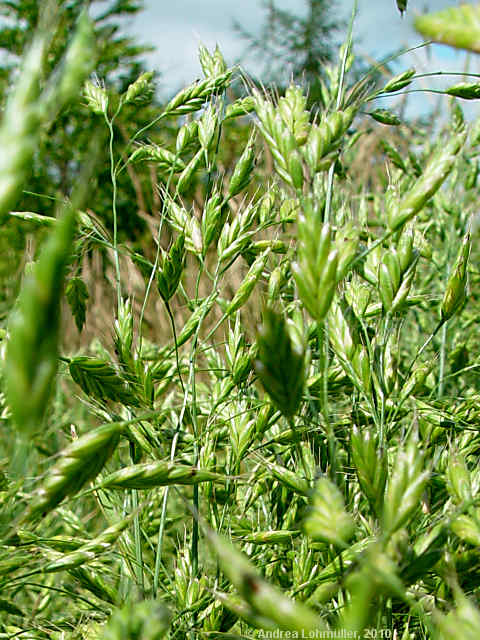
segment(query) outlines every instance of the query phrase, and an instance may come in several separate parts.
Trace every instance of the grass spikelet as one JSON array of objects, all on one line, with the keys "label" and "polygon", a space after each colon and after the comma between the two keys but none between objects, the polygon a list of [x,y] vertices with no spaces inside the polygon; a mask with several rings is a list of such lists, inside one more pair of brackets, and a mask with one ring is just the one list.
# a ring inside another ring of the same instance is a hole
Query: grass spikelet
[{"label": "grass spikelet", "polygon": [[300,298],[313,319],[320,322],[325,318],[333,298],[337,282],[338,253],[332,242],[330,225],[321,221],[320,212],[314,209],[312,203],[307,203],[298,221],[298,261],[291,266]]},{"label": "grass spikelet", "polygon": [[198,123],[195,119],[182,125],[178,131],[176,139],[176,151],[177,155],[179,155],[186,150],[193,146],[198,149]]},{"label": "grass spikelet", "polygon": [[405,71],[394,77],[383,87],[382,92],[386,93],[390,93],[398,91],[408,86],[412,83],[412,79],[416,72],[415,68],[412,68]]},{"label": "grass spikelet", "polygon": [[279,176],[287,183],[293,186],[297,186],[295,183],[300,179],[301,173],[300,157],[297,152],[298,145],[294,133],[290,131],[283,118],[279,110],[269,100],[264,98],[258,91],[254,91],[255,108],[258,118],[258,126],[269,147],[275,162],[275,168]]},{"label": "grass spikelet", "polygon": [[168,150],[157,145],[151,144],[142,144],[132,153],[129,159],[130,162],[134,162],[149,161],[154,163],[160,172],[167,173],[170,171],[179,172],[183,171],[185,169],[185,165],[181,159],[176,155]]},{"label": "grass spikelet", "polygon": [[152,92],[152,80],[154,75],[153,72],[144,72],[132,83],[128,87],[123,100],[124,104],[128,104],[141,101],[147,98]]},{"label": "grass spikelet", "polygon": [[338,260],[336,277],[337,281],[341,281],[348,272],[351,263],[355,257],[359,243],[359,230],[354,227],[351,223],[346,223],[340,231],[335,234],[335,246],[338,252]]},{"label": "grass spikelet", "polygon": [[238,413],[231,416],[226,416],[228,424],[229,436],[232,447],[232,454],[238,465],[243,458],[246,452],[252,443],[255,435],[255,420],[246,412]]},{"label": "grass spikelet", "polygon": [[120,402],[134,406],[138,405],[138,400],[135,393],[127,382],[116,370],[113,365],[105,360],[84,356],[78,356],[69,360],[69,370],[73,380],[79,385],[85,394],[101,401],[110,400],[114,402]]},{"label": "grass spikelet", "polygon": [[230,82],[232,75],[232,69],[225,72],[209,77],[202,81],[193,84],[179,92],[167,105],[164,111],[164,115],[170,117],[187,114],[201,109],[202,107],[214,93],[220,92],[227,88]]},{"label": "grass spikelet", "polygon": [[251,370],[252,366],[252,360],[250,352],[246,347],[245,337],[241,330],[240,318],[240,314],[236,314],[234,329],[229,331],[227,344],[225,346],[225,352],[227,363],[230,369],[234,384],[239,385],[243,383]]},{"label": "grass spikelet", "polygon": [[82,279],[77,277],[69,279],[65,289],[65,294],[77,327],[78,331],[81,332],[85,323],[86,317],[86,303],[90,296],[86,285]]},{"label": "grass spikelet", "polygon": [[204,153],[203,149],[199,150],[187,164],[181,173],[178,179],[177,186],[177,190],[180,195],[187,191],[190,187],[196,173],[204,159]]},{"label": "grass spikelet", "polygon": [[421,497],[430,474],[424,467],[424,454],[418,449],[418,442],[415,437],[411,437],[405,448],[398,451],[393,469],[388,481],[383,510],[383,524],[386,535],[391,535],[401,527],[406,525],[413,517],[420,504]]},{"label": "grass spikelet", "polygon": [[451,531],[461,540],[475,547],[480,546],[480,527],[478,521],[479,515],[478,510],[472,516],[463,514],[453,518],[450,524]]},{"label": "grass spikelet", "polygon": [[293,341],[289,334],[284,317],[279,313],[269,308],[265,308],[263,316],[263,321],[257,335],[258,356],[255,362],[255,369],[262,384],[275,405],[282,414],[289,418],[293,417],[298,409],[301,401],[305,378],[304,352],[297,343]]},{"label": "grass spikelet", "polygon": [[448,489],[455,501],[461,504],[462,502],[469,503],[471,502],[473,494],[472,489],[472,481],[471,476],[465,461],[464,456],[458,453],[454,453],[449,460],[447,469]]},{"label": "grass spikelet", "polygon": [[198,123],[198,138],[201,148],[204,152],[206,166],[209,166],[209,162],[208,158],[209,154],[214,148],[218,136],[219,122],[219,118],[216,109],[211,102],[205,109]]},{"label": "grass spikelet", "polygon": [[[44,73],[44,64],[50,42],[51,36],[46,29],[38,31],[23,59],[22,66],[15,89],[10,95],[4,111],[0,128],[0,145],[2,152],[0,159],[0,225],[5,222],[8,212],[14,205],[23,188],[23,184],[31,168],[32,159],[38,141],[39,129],[41,118],[41,107],[39,103],[40,86]],[[52,24],[53,33],[57,25]]]},{"label": "grass spikelet", "polygon": [[383,307],[387,312],[394,313],[400,310],[407,300],[415,276],[417,259],[408,255],[408,248],[406,248],[401,257],[395,248],[384,254],[382,261],[379,267],[378,282],[378,288]]},{"label": "grass spikelet", "polygon": [[77,566],[68,570],[70,576],[72,576],[79,585],[83,588],[94,594],[98,598],[114,606],[118,604],[120,600],[117,590],[107,583],[98,572],[94,571],[90,565],[88,569],[82,566]]},{"label": "grass spikelet", "polygon": [[120,437],[124,430],[122,423],[110,423],[101,426],[82,436],[76,440],[59,454],[59,459],[48,472],[41,486],[35,492],[25,514],[22,518],[22,522],[27,522],[36,519],[38,515],[45,515],[59,504],[63,499],[76,493],[88,482],[94,479],[102,469],[118,445]]},{"label": "grass spikelet", "polygon": [[309,114],[306,108],[306,99],[300,86],[291,85],[286,91],[284,96],[279,99],[278,104],[278,110],[282,119],[288,130],[293,134],[298,145],[301,146],[306,142],[310,127],[309,118]]},{"label": "grass spikelet", "polygon": [[121,489],[125,488],[136,489],[147,489],[159,486],[164,486],[177,484],[182,485],[194,485],[203,482],[214,481],[223,483],[226,481],[225,476],[212,472],[190,466],[170,462],[158,461],[159,462],[144,463],[130,466],[113,473],[106,477],[101,484],[102,488]]},{"label": "grass spikelet", "polygon": [[330,309],[329,318],[329,338],[335,353],[345,362],[351,361],[360,343],[359,338],[359,330],[358,321],[355,316],[353,310],[347,304],[334,303]]},{"label": "grass spikelet", "polygon": [[185,246],[186,250],[196,254],[202,252],[202,238],[200,226],[196,217],[171,199],[169,199],[167,204],[170,223],[177,232],[185,234]]},{"label": "grass spikelet", "polygon": [[198,53],[201,66],[204,73],[205,77],[214,77],[222,74],[226,72],[227,66],[218,45],[217,44],[212,54],[202,45],[200,45]]},{"label": "grass spikelet", "polygon": [[7,398],[17,427],[27,435],[40,430],[54,382],[58,364],[58,341],[61,295],[65,269],[70,256],[75,231],[75,214],[73,208],[68,207],[42,249],[40,257],[25,281],[9,323],[9,336],[5,371]]},{"label": "grass spikelet", "polygon": [[439,148],[429,161],[423,173],[406,195],[402,198],[398,204],[389,210],[388,223],[391,230],[396,230],[400,228],[415,216],[438,190],[452,170],[457,156],[465,143],[467,133],[464,129],[451,135],[447,143]]},{"label": "grass spikelet", "polygon": [[224,315],[230,315],[243,307],[251,295],[257,283],[261,277],[265,268],[269,253],[268,249],[255,259],[248,272],[227,308]]},{"label": "grass spikelet", "polygon": [[467,233],[464,238],[458,255],[447,284],[441,307],[441,320],[445,322],[461,309],[466,299],[467,291],[467,266],[469,258],[471,245],[470,233]]},{"label": "grass spikelet", "polygon": [[228,194],[229,199],[237,195],[247,187],[252,177],[255,163],[255,137],[252,135],[249,139],[245,148],[236,165],[229,183]]},{"label": "grass spikelet", "polygon": [[157,272],[157,288],[164,302],[168,303],[175,293],[179,285],[183,272],[185,260],[185,238],[184,234],[180,234],[171,247],[168,253],[164,253]]},{"label": "grass spikelet", "polygon": [[272,530],[270,531],[261,531],[243,537],[243,541],[256,545],[284,544],[291,545],[293,539],[297,537],[301,534],[301,530]]},{"label": "grass spikelet", "polygon": [[99,82],[94,82],[87,80],[84,85],[83,92],[83,96],[86,101],[86,105],[94,114],[107,116],[107,113],[109,100],[107,92],[104,86]]},{"label": "grass spikelet", "polygon": [[356,111],[355,107],[349,107],[344,111],[337,111],[324,117],[320,123],[312,125],[305,145],[302,149],[303,154],[312,175],[319,172],[327,170],[338,155],[337,151],[341,142],[341,139],[353,121]]},{"label": "grass spikelet", "polygon": [[224,120],[230,119],[245,115],[251,113],[255,108],[255,102],[253,96],[247,96],[247,97],[239,99],[232,103],[228,105],[225,111],[225,116]]},{"label": "grass spikelet", "polygon": [[215,190],[214,192],[205,204],[201,222],[202,242],[202,254],[205,256],[210,246],[218,237],[222,230],[228,212],[228,208],[219,192]]},{"label": "grass spikelet", "polygon": [[378,436],[371,429],[354,427],[351,434],[351,447],[352,457],[361,488],[368,500],[376,516],[379,517],[383,506],[384,493],[387,477],[387,460],[385,454],[379,451]]},{"label": "grass spikelet", "polygon": [[177,337],[177,346],[179,347],[186,343],[194,334],[198,326],[201,319],[207,315],[213,306],[217,294],[213,294],[199,303],[199,306],[196,307],[181,330]]},{"label": "grass spikelet", "polygon": [[344,548],[354,533],[354,524],[353,517],[346,512],[343,497],[335,484],[327,478],[322,478],[316,482],[313,492],[311,506],[304,524],[304,531],[310,538],[316,541],[323,541]]},{"label": "grass spikelet", "polygon": [[296,473],[295,473],[279,464],[269,462],[265,462],[265,466],[267,467],[269,473],[284,486],[292,490],[299,495],[306,496],[310,495],[311,488],[309,482]]},{"label": "grass spikelet", "polygon": [[57,558],[47,563],[42,570],[46,573],[51,573],[66,570],[70,570],[85,564],[91,561],[97,556],[110,550],[115,542],[121,534],[131,523],[133,516],[131,515],[108,527],[101,535],[81,546],[73,552],[65,554],[58,554]]},{"label": "grass spikelet", "polygon": [[385,109],[376,109],[376,110],[369,112],[368,115],[378,122],[382,124],[393,126],[397,126],[401,124],[400,118],[391,112]]},{"label": "grass spikelet", "polygon": [[126,300],[120,299],[117,312],[117,317],[114,323],[114,337],[115,351],[119,361],[129,382],[133,382],[135,377],[131,375],[135,367],[132,355],[133,333],[133,317],[131,300]]}]

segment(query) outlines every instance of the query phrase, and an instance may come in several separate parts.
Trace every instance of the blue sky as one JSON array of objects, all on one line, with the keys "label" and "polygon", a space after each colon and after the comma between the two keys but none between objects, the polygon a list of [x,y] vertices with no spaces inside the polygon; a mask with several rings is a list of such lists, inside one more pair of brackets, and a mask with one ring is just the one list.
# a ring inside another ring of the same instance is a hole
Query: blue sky
[{"label": "blue sky", "polygon": [[[161,72],[160,86],[167,92],[176,90],[183,84],[190,82],[200,74],[197,53],[199,42],[211,48],[218,43],[228,62],[236,62],[245,50],[245,42],[237,36],[231,25],[235,19],[252,33],[258,33],[264,18],[260,0],[177,0],[173,3],[162,0],[145,0],[145,10],[130,23],[129,29],[143,41],[156,47],[155,51],[149,58],[149,65]],[[453,0],[410,0],[407,14],[401,19],[393,0],[358,0],[358,15],[355,28],[357,45],[356,50],[357,55],[376,59],[402,46],[418,44],[421,40],[412,27],[413,15],[417,12],[427,10],[433,11],[458,4]],[[454,68],[461,69],[463,65],[463,58],[448,47],[436,47],[430,53],[433,57],[433,63],[438,62],[444,68],[453,64]],[[276,0],[277,6],[300,14],[305,7],[305,0]],[[353,6],[351,0],[338,0],[332,3],[342,18],[347,19]],[[404,61],[406,66],[426,64],[425,54],[418,53]],[[432,58],[428,63],[431,69]]]}]

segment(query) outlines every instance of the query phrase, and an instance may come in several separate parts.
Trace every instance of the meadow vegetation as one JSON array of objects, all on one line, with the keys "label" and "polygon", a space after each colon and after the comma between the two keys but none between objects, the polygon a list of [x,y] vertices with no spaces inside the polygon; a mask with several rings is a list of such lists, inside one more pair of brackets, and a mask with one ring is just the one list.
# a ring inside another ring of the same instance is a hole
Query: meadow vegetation
[{"label": "meadow vegetation", "polygon": [[[353,20],[335,61],[325,66],[314,110],[309,108],[308,87],[294,82],[283,91],[259,89],[237,67],[229,68],[219,50],[198,50],[203,77],[160,105],[152,101],[153,74],[145,70],[123,87],[95,79],[95,25],[85,12],[77,14],[74,28],[54,67],[46,65],[65,7],[47,2],[7,97],[0,127],[0,226],[8,251],[1,267],[8,277],[0,335],[0,638],[123,640],[360,637],[365,638],[474,640],[480,627],[479,390],[478,197],[480,121],[466,122],[459,102],[480,97],[478,76],[455,78],[444,92],[448,115],[442,130],[403,120],[388,107],[389,99],[414,89],[421,76],[413,68],[384,77],[385,63],[351,81],[354,59]],[[28,192],[30,210],[22,209],[32,167],[53,120],[70,109],[94,125],[65,192],[51,194],[56,207],[46,216],[41,199]],[[444,37],[437,25],[448,20],[451,45],[456,23],[465,24],[467,8],[418,23],[428,37]],[[98,175],[108,176],[99,207],[110,193],[108,216],[92,209],[92,185],[104,186]],[[140,234],[129,235],[125,217],[133,191],[132,213],[145,221]],[[135,110],[144,110],[134,132]]]}]

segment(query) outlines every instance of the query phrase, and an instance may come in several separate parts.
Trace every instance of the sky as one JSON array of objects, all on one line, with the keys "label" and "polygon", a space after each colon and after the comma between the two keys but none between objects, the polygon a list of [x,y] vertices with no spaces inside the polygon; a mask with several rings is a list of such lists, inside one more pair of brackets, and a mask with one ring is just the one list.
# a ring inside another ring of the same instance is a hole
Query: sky
[{"label": "sky", "polygon": [[[154,45],[156,49],[149,57],[148,65],[161,72],[160,89],[168,93],[176,90],[201,75],[197,52],[200,42],[211,49],[218,43],[228,63],[238,62],[245,51],[246,44],[233,29],[233,22],[238,21],[249,33],[258,34],[265,18],[261,0],[176,0],[172,2],[165,0],[145,0],[145,9],[130,22],[129,30],[143,42]],[[356,55],[365,57],[370,61],[377,60],[386,54],[403,46],[419,44],[422,40],[412,27],[414,14],[426,11],[435,11],[458,4],[453,0],[409,0],[407,13],[402,19],[393,0],[358,0],[358,14],[355,25]],[[437,63],[440,68],[462,70],[466,56],[444,46],[430,47],[428,62],[425,51],[419,51],[401,61],[404,67],[428,65],[429,70]],[[276,6],[301,14],[307,4],[304,0],[275,0]],[[341,18],[348,20],[352,7],[352,0],[338,0],[332,3]],[[253,68],[247,62],[246,69]]]}]

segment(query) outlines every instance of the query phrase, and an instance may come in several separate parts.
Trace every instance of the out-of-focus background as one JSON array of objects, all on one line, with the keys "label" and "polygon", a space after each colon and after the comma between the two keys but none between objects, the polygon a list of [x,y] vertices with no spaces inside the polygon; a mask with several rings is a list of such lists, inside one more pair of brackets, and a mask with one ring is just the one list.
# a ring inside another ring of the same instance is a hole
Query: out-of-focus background
[{"label": "out-of-focus background", "polygon": [[[239,25],[253,36],[260,36],[267,20],[270,2],[263,0],[244,0],[240,2],[220,0],[180,0],[171,3],[155,0],[145,0],[145,9],[128,22],[128,31],[141,41],[151,44],[156,48],[148,56],[149,64],[161,73],[160,89],[168,93],[191,81],[201,73],[197,55],[198,45],[201,43],[210,48],[218,44],[229,63],[240,62],[248,72],[255,73],[260,69],[258,56],[248,55],[249,44],[233,26]],[[386,0],[359,0],[355,28],[356,55],[368,64],[406,47],[412,47],[423,43],[422,37],[413,29],[413,18],[420,13],[435,11],[458,5],[455,0],[411,0],[408,4],[408,10],[401,20],[393,2]],[[426,49],[419,49],[402,57],[397,63],[401,66],[414,66],[431,70],[437,63],[440,70],[462,71],[466,62],[466,54],[442,45],[432,45]],[[274,0],[275,7],[300,17],[307,16],[309,4],[306,0]],[[340,0],[331,4],[330,16],[332,20],[347,24],[353,7],[353,0]],[[426,109],[435,102],[432,97],[423,96],[416,104]],[[341,42],[345,32],[346,26],[334,35],[334,41]],[[285,77],[288,79],[289,69],[285,67]]]}]

